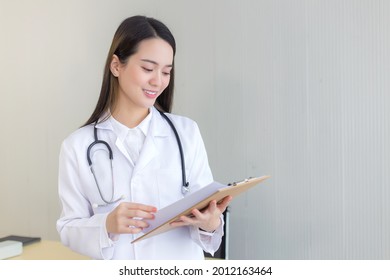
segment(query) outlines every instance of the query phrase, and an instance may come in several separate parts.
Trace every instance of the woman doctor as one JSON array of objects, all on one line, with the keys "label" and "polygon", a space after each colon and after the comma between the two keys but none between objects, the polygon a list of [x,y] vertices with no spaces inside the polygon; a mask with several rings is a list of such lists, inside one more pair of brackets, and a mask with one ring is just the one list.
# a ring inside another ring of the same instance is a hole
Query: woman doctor
[{"label": "woman doctor", "polygon": [[[132,244],[131,241],[142,235],[143,229],[148,227],[148,221],[154,218],[154,212],[184,197],[186,191],[182,189],[182,182],[180,153],[174,131],[168,122],[159,111],[170,112],[173,98],[175,41],[169,29],[158,20],[141,16],[134,16],[123,21],[115,33],[106,63],[100,95],[96,108],[85,125],[70,135],[61,145],[59,172],[59,194],[62,205],[62,212],[57,224],[57,229],[64,244],[73,250],[96,259],[203,259],[203,250],[212,254],[219,248],[223,231],[222,214],[232,198],[227,196],[222,203],[211,202],[206,210],[201,211],[192,210],[193,217],[181,217],[180,221],[172,223],[172,230]],[[191,193],[213,181],[204,145],[196,122],[184,117],[166,113],[177,131],[182,146],[186,177]],[[112,162],[110,158],[110,148],[112,153]]]}]

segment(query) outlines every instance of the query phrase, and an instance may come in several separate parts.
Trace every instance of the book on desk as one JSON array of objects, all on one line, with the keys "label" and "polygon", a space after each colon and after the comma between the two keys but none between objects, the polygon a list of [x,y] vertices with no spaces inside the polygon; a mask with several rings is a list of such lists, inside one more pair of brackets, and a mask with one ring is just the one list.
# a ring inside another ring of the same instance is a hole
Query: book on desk
[{"label": "book on desk", "polygon": [[41,240],[41,238],[39,237],[33,237],[14,235],[10,235],[5,237],[0,238],[0,259],[5,259],[20,255],[23,253],[23,246],[37,242]]}]

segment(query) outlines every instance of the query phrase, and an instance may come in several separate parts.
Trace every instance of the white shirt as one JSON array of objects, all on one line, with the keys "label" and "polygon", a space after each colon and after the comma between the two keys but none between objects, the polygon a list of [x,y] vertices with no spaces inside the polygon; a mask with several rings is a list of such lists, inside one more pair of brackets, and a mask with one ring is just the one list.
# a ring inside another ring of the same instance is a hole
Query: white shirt
[{"label": "white shirt", "polygon": [[[63,212],[57,222],[57,229],[64,244],[75,251],[95,259],[203,259],[203,250],[212,254],[219,248],[223,231],[223,224],[211,235],[201,231],[195,226],[180,227],[133,244],[130,242],[143,234],[121,234],[114,241],[109,237],[105,225],[107,216],[120,202],[93,208],[93,204],[103,204],[86,158],[87,148],[94,140],[94,124],[79,129],[66,138],[61,146],[59,170],[59,194]],[[113,195],[114,199],[123,196],[123,201],[141,203],[154,206],[160,209],[182,198],[181,187],[182,183],[180,154],[173,131],[157,110],[153,106],[148,130],[136,165],[134,166],[121,137],[108,119],[96,125],[98,138],[109,143],[113,153],[113,176],[111,176],[110,165],[107,155],[107,150],[103,144],[91,150],[91,154],[103,195],[107,198]],[[209,166],[206,151],[197,124],[190,119],[172,114],[167,114],[174,124],[179,134],[183,149],[187,176],[192,192],[212,182],[213,178]],[[112,178],[114,178],[114,194],[111,187]]]},{"label": "white shirt", "polygon": [[119,140],[122,141],[131,159],[133,165],[135,165],[138,159],[140,153],[147,134],[148,132],[153,111],[150,111],[146,118],[137,126],[133,128],[129,128],[123,124],[118,121],[112,116],[109,119],[112,125],[114,131],[118,137]]}]

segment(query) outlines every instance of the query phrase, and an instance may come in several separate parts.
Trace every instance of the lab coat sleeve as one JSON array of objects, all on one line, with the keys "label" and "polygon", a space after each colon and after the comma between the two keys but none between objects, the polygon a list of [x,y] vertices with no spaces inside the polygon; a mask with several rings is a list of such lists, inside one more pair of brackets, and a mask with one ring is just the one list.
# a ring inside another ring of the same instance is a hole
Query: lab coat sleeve
[{"label": "lab coat sleeve", "polygon": [[[198,189],[205,186],[209,184],[213,181],[212,173],[209,166],[207,154],[204,143],[201,136],[199,129],[196,123],[195,124],[194,132],[193,137],[197,140],[195,144],[195,150],[193,163],[190,170],[189,182],[193,185],[194,189]],[[222,236],[224,235],[223,229],[224,223],[223,219],[223,215],[220,216],[221,222],[219,227],[211,234],[201,231],[200,231],[198,227],[191,226],[190,229],[191,238],[206,252],[210,253],[212,256],[217,251],[220,246],[222,240]]]},{"label": "lab coat sleeve", "polygon": [[194,241],[201,246],[204,251],[209,253],[213,256],[220,246],[221,245],[222,237],[224,234],[223,230],[224,224],[223,216],[221,215],[220,219],[221,223],[219,227],[212,233],[210,233],[202,231],[197,227],[192,227],[190,230],[191,236]]},{"label": "lab coat sleeve", "polygon": [[108,213],[98,214],[93,214],[92,208],[82,191],[78,163],[75,151],[69,146],[65,140],[61,147],[59,166],[59,195],[62,206],[62,213],[57,223],[57,227],[62,243],[75,251],[95,259],[110,259],[113,255],[113,242],[109,237],[106,230],[106,218]]}]

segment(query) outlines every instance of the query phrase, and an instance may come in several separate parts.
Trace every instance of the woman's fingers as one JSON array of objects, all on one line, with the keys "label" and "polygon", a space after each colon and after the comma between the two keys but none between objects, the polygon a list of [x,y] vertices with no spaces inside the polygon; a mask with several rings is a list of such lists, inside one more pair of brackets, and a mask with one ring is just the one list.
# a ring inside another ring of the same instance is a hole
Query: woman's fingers
[{"label": "woman's fingers", "polygon": [[117,211],[119,216],[124,216],[128,218],[136,218],[153,219],[154,217],[155,216],[151,213],[155,213],[157,211],[156,207],[137,203],[122,202],[122,203],[118,205],[116,209],[113,211]]},{"label": "woman's fingers", "polygon": [[156,207],[137,203],[122,202],[107,216],[106,225],[107,231],[111,233],[138,233],[150,225],[145,220],[154,219],[154,214],[157,210]]},{"label": "woman's fingers", "polygon": [[234,198],[231,196],[227,196],[221,201],[223,202],[218,203],[217,206],[222,213],[226,210],[227,207],[232,200]]},{"label": "woman's fingers", "polygon": [[135,210],[133,209],[140,210],[148,212],[156,212],[157,210],[157,208],[153,206],[137,203],[125,202],[121,203],[121,204],[130,210]]},{"label": "woman's fingers", "polygon": [[136,203],[132,203],[126,202],[124,204],[123,202],[123,207],[125,207],[131,217],[139,217],[146,218],[142,216],[146,213],[153,213],[157,212],[157,208],[153,206]]}]

